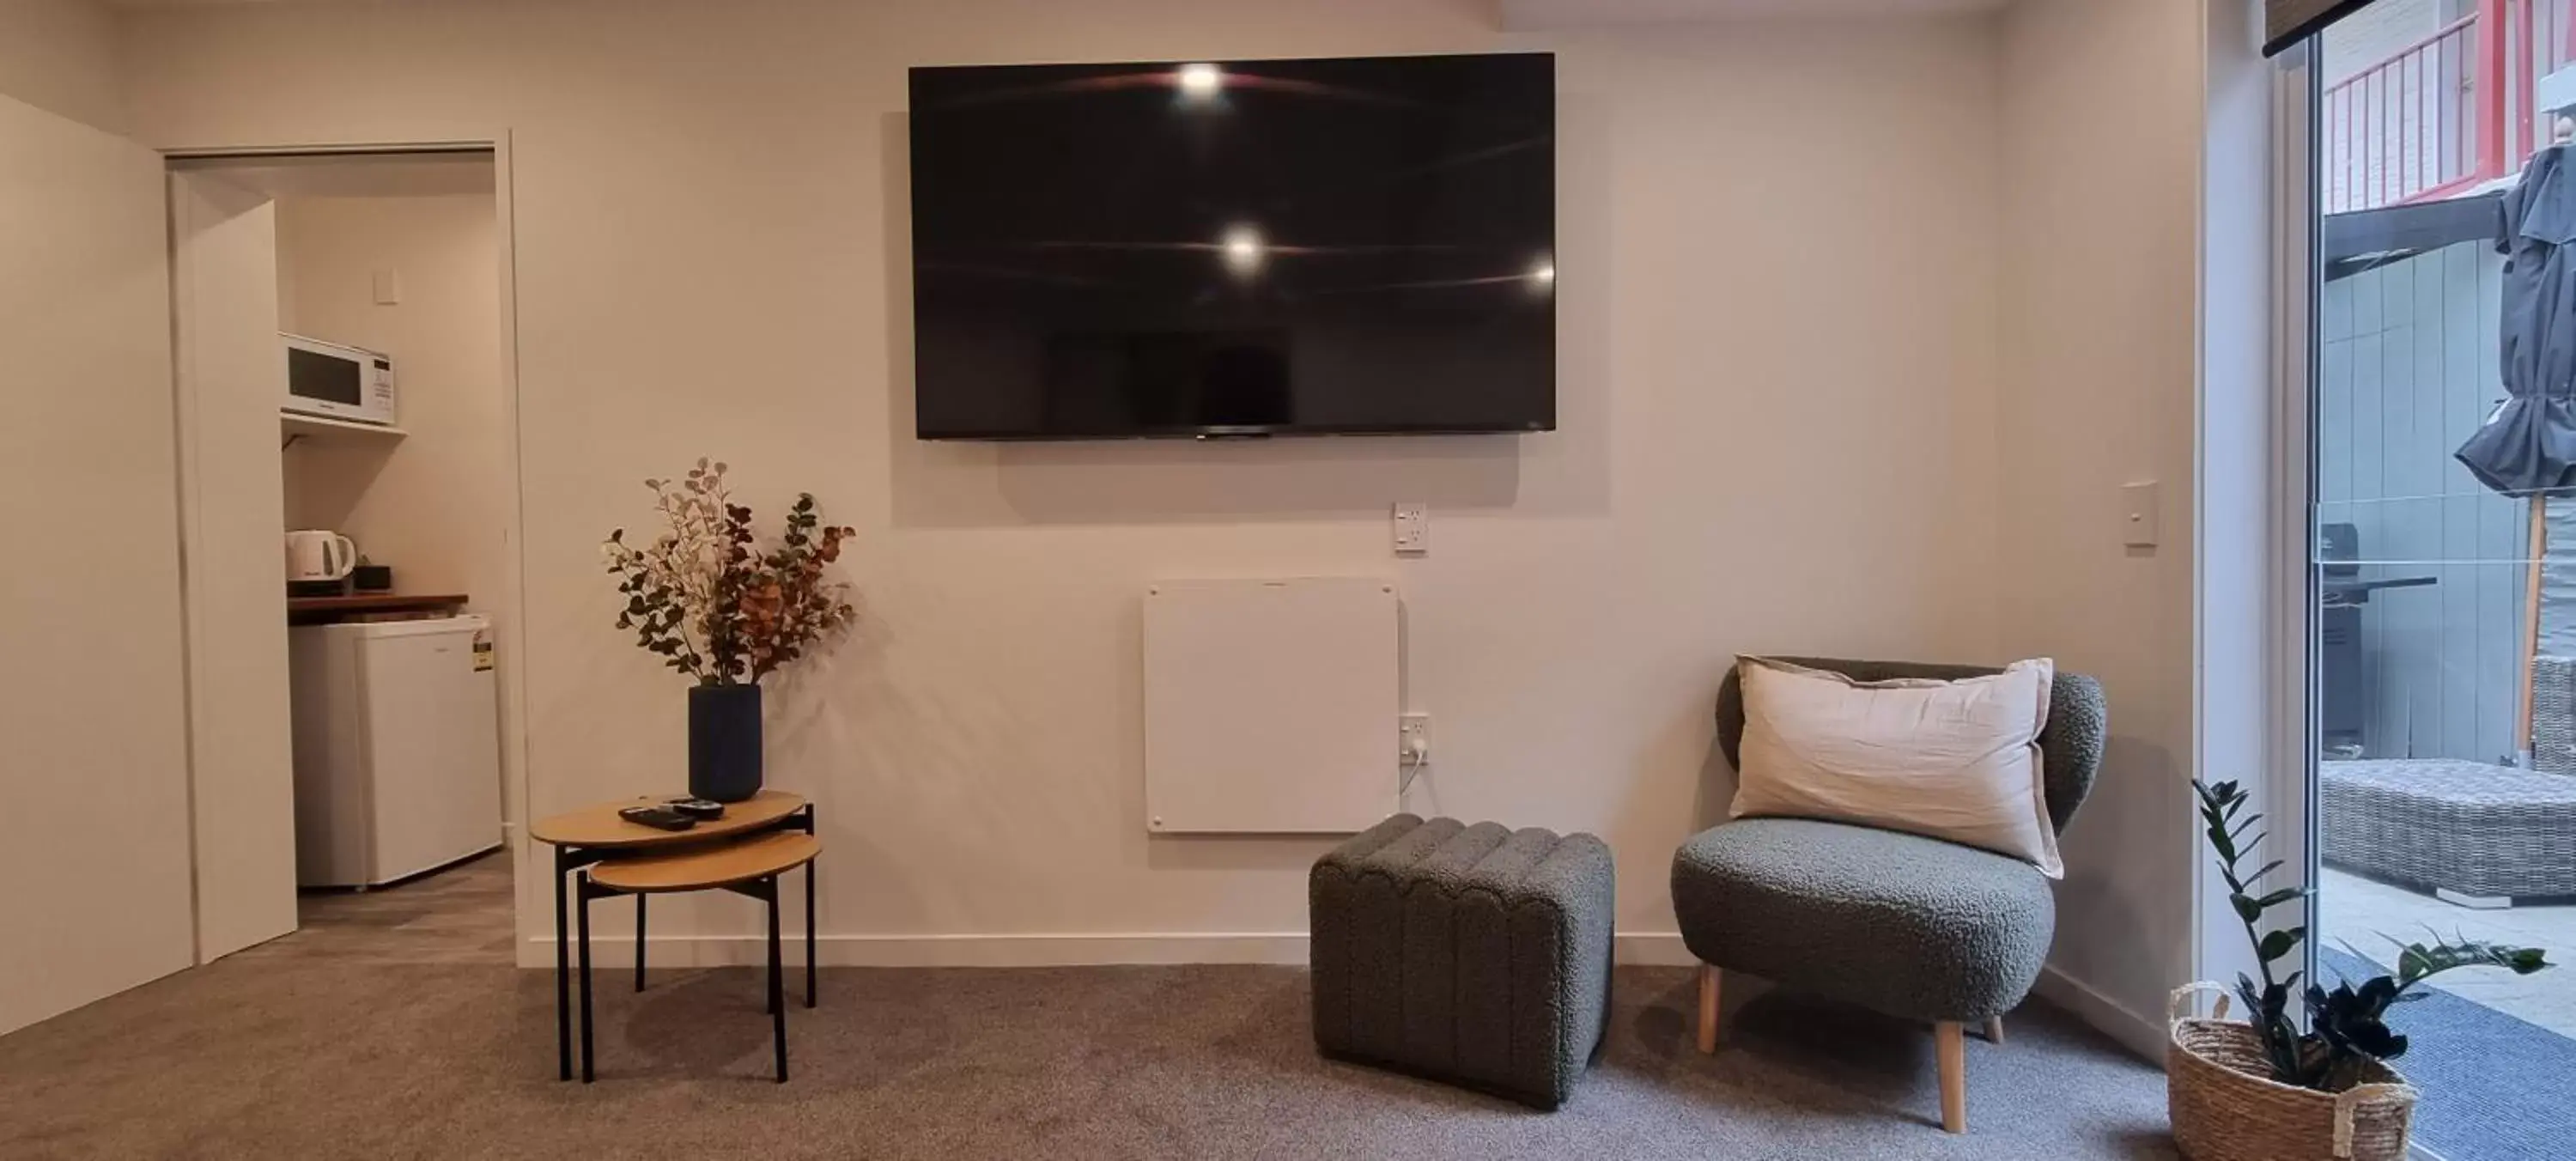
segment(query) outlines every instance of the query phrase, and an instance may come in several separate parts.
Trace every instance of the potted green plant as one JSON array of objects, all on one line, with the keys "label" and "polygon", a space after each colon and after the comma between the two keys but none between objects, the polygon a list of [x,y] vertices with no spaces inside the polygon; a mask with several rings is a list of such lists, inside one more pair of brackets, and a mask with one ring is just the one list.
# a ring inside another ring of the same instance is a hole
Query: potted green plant
[{"label": "potted green plant", "polygon": [[741,801],[757,793],[763,780],[760,682],[856,619],[847,584],[824,576],[855,529],[822,523],[812,494],[801,494],[790,509],[780,541],[763,549],[755,543],[752,508],[732,503],[723,464],[702,458],[680,480],[647,479],[667,529],[645,545],[629,544],[621,527],[604,542],[602,552],[625,600],[616,627],[634,632],[639,646],[695,681],[689,692],[689,788],[693,795],[724,802]]},{"label": "potted green plant", "polygon": [[[2247,1009],[2244,1022],[2225,1020],[2230,992],[2217,984],[2194,984],[2175,990],[2168,1054],[2169,1114],[2177,1144],[2192,1161],[2299,1161],[2354,1158],[2363,1161],[2404,1161],[2415,1092],[2387,1062],[2405,1054],[2409,1039],[2386,1026],[2385,1017],[2395,1005],[2423,997],[2418,988],[2433,975],[2463,967],[2492,966],[2527,975],[2547,967],[2543,951],[2470,940],[2400,944],[2396,973],[2325,988],[2294,969],[2283,976],[2276,967],[2296,954],[2308,935],[2304,925],[2264,930],[2263,916],[2274,909],[2306,900],[2310,891],[2295,886],[2259,891],[2259,882],[2283,865],[2278,859],[2247,872],[2245,852],[2261,845],[2261,814],[2244,810],[2251,796],[2234,781],[2208,785],[2194,781],[2204,833],[2255,954],[2260,979],[2241,973],[2232,993]],[[2221,992],[2214,1020],[2179,1019],[2182,1004],[2202,989]],[[2294,995],[2304,1000],[2308,1029],[2303,1032],[2289,1004]]]}]

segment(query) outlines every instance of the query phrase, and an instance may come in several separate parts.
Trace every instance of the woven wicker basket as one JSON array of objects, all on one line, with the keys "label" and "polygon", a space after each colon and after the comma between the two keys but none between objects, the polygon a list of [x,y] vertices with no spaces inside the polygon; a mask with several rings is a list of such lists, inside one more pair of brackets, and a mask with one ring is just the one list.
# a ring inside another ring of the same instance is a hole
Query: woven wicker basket
[{"label": "woven wicker basket", "polygon": [[[2175,990],[2170,1000],[2168,1060],[2169,1118],[2179,1149],[2192,1161],[2406,1161],[2411,1112],[2418,1095],[2397,1073],[2374,1061],[2370,1081],[2333,1095],[2268,1080],[2269,1067],[2252,1026],[2226,1019],[2230,997],[2219,985],[2198,982]],[[2214,1019],[2183,1019],[2179,1015],[2192,996],[2203,989],[2219,992]]]}]

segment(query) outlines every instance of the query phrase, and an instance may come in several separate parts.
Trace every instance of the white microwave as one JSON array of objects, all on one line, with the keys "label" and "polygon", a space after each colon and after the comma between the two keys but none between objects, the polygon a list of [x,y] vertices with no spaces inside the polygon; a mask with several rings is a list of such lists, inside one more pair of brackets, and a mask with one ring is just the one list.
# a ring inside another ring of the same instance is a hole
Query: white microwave
[{"label": "white microwave", "polygon": [[396,422],[398,411],[394,376],[389,355],[281,332],[287,360],[286,395],[282,405],[285,411],[390,426]]}]

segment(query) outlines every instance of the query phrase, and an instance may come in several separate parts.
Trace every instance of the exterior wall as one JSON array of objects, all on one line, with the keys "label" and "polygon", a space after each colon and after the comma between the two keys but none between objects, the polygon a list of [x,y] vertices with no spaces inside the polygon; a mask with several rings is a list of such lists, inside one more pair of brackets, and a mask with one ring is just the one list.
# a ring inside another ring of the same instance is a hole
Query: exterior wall
[{"label": "exterior wall", "polygon": [[2326,283],[2318,300],[2320,336],[2316,425],[2318,521],[2356,526],[2364,577],[2433,576],[2432,587],[2380,591],[2361,611],[2366,756],[2500,761],[2517,751],[2522,627],[2527,580],[2528,506],[2485,489],[2451,455],[2501,399],[2497,338],[2501,259],[2488,245],[2466,242]]},{"label": "exterior wall", "polygon": [[2367,7],[2333,25],[2324,45],[2319,72],[2324,86],[2329,88],[2352,78],[2355,74],[2434,34],[2439,28],[2474,6],[2475,0],[2376,0]]}]

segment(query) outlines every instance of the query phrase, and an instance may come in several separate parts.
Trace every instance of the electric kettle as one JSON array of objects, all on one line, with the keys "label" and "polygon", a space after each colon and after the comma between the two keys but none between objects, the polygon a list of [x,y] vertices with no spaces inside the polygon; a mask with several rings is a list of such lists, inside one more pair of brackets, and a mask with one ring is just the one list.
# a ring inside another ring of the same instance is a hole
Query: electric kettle
[{"label": "electric kettle", "polygon": [[351,538],[334,532],[317,530],[288,531],[285,535],[286,574],[289,581],[335,581],[348,577],[357,564],[357,554]]}]

